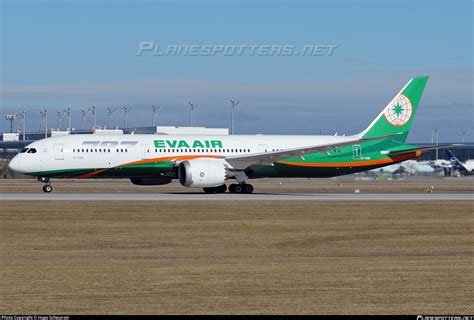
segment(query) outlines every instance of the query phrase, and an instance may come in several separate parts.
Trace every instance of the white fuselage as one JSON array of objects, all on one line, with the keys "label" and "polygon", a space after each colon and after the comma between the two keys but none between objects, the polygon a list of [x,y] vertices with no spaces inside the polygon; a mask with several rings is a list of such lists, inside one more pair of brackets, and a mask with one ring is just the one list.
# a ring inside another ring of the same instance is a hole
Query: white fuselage
[{"label": "white fuselage", "polygon": [[204,156],[221,157],[268,152],[297,147],[343,142],[351,138],[343,136],[301,136],[277,135],[273,136],[261,135],[134,135],[109,135],[95,134],[83,135],[79,134],[66,136],[48,138],[33,142],[27,148],[34,148],[36,153],[20,153],[12,160],[10,167],[17,171],[25,173],[47,171],[73,169],[110,168],[137,161],[165,157],[171,157],[178,159],[182,156]]}]

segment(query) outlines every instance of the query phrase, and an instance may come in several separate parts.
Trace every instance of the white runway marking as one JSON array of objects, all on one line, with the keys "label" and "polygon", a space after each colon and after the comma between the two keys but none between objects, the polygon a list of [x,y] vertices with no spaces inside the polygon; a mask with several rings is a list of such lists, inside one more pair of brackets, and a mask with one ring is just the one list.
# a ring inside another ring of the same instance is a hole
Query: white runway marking
[{"label": "white runway marking", "polygon": [[298,200],[321,201],[422,201],[445,200],[474,200],[474,194],[468,193],[454,194],[456,193],[431,193],[409,194],[317,194],[308,193],[276,194],[271,193],[239,194],[229,194],[179,193],[144,194],[134,193],[97,193],[99,194],[85,193],[70,194],[62,193],[53,193],[49,194],[41,193],[5,193],[0,195],[0,200],[37,201],[47,200],[58,201],[165,201],[207,201],[212,200],[229,201],[276,200],[285,201]]}]

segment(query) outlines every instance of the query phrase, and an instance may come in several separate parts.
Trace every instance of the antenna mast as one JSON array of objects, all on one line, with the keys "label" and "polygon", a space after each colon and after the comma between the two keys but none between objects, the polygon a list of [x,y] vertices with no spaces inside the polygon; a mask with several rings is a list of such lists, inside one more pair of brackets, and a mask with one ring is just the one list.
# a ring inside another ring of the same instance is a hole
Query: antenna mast
[{"label": "antenna mast", "polygon": [[[48,128],[48,112],[47,108],[44,109],[39,111],[41,118],[41,123],[45,122],[45,138],[47,138]],[[41,131],[41,127],[40,125],[40,129]]]},{"label": "antenna mast", "polygon": [[232,99],[230,99],[231,105],[231,129],[230,127],[231,135],[235,134],[234,133],[234,112],[236,107],[240,102],[240,101]]},{"label": "antenna mast", "polygon": [[96,109],[96,108],[97,107],[93,106],[88,109],[92,114],[93,118],[93,125],[92,130],[95,130],[97,126]]},{"label": "antenna mast", "polygon": [[193,102],[189,102],[190,108],[190,117],[189,121],[190,119],[189,126],[192,127],[193,125],[193,113],[198,107],[198,105],[196,104],[191,103]]},{"label": "antenna mast", "polygon": [[156,115],[161,107],[156,105],[152,105],[152,126],[154,127],[156,126],[156,122],[155,119]]},{"label": "antenna mast", "polygon": [[131,107],[125,106],[123,107],[124,111],[124,129],[127,129],[127,126],[128,114],[132,109]]},{"label": "antenna mast", "polygon": [[82,114],[81,123],[81,129],[84,130],[85,128],[85,121],[86,117],[90,110],[88,109],[81,109]]},{"label": "antenna mast", "polygon": [[10,121],[10,133],[13,133],[13,121],[15,121],[16,117],[14,114],[8,114],[10,115],[5,115],[5,119],[8,121]]},{"label": "antenna mast", "polygon": [[113,117],[113,114],[116,110],[116,108],[112,107],[107,107],[108,115],[107,128],[111,129],[111,121]]},{"label": "antenna mast", "polygon": [[[26,122],[26,111],[24,110],[21,111],[15,114],[16,119],[18,120],[22,120],[22,125],[23,141],[25,141]],[[17,130],[18,128],[18,121],[17,123]]]}]

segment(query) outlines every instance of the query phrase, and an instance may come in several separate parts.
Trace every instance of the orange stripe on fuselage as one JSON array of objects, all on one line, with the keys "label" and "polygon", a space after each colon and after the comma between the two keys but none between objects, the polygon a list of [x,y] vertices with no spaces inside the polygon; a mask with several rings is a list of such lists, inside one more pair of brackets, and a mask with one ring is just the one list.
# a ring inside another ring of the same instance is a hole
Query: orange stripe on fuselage
[{"label": "orange stripe on fuselage", "polygon": [[[396,158],[391,158],[375,160],[371,160],[351,162],[327,163],[305,162],[294,162],[286,161],[278,162],[276,163],[295,166],[312,167],[354,167],[369,166],[385,164],[391,164],[411,159],[422,155],[422,152],[417,151],[413,154],[407,155]],[[198,158],[224,158],[223,156],[205,155],[187,155],[183,156],[174,156],[155,158],[139,160],[122,164],[109,168],[102,169],[78,176],[77,178],[88,178],[94,176],[107,170],[119,167],[140,164],[158,162],[162,162],[180,160],[190,160]]]},{"label": "orange stripe on fuselage", "polygon": [[85,174],[79,176],[76,178],[88,178],[103,172],[107,170],[119,167],[148,163],[159,162],[163,162],[179,160],[190,160],[198,158],[222,158],[221,156],[207,155],[189,155],[184,156],[174,156],[155,158],[145,159],[126,163],[122,164],[112,167],[98,170]]},{"label": "orange stripe on fuselage", "polygon": [[396,158],[390,158],[375,160],[371,160],[348,162],[327,163],[313,162],[296,162],[286,161],[278,162],[279,164],[283,164],[295,166],[312,167],[336,167],[340,168],[347,167],[355,167],[370,166],[386,164],[391,164],[411,159],[417,157],[421,156],[422,153],[419,151],[417,151],[413,154],[403,156]]}]

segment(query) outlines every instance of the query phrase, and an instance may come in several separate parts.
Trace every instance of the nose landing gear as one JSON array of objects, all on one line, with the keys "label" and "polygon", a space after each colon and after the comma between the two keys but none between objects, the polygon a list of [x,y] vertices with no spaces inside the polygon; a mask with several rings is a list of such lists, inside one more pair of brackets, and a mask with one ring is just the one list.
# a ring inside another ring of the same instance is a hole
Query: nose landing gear
[{"label": "nose landing gear", "polygon": [[46,183],[42,188],[43,192],[48,193],[52,192],[53,188],[52,187],[49,183],[50,179],[49,177],[38,177],[38,181]]}]

